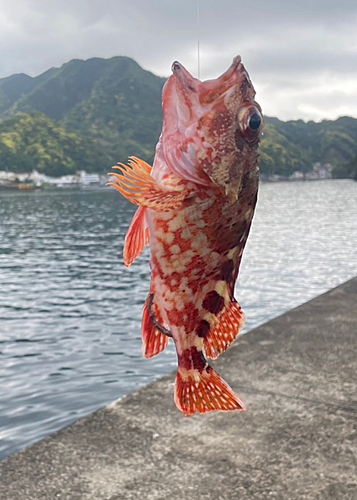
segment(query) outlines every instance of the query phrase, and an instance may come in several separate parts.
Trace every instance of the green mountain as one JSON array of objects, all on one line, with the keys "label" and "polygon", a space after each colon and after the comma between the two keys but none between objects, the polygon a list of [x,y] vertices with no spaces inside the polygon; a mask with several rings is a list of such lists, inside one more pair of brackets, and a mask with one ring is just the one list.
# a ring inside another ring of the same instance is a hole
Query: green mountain
[{"label": "green mountain", "polygon": [[357,181],[357,155],[356,155],[351,162],[347,163],[340,164],[335,167],[333,171],[335,179],[336,178],[351,178]]},{"label": "green mountain", "polygon": [[[106,147],[113,159],[125,161],[129,155],[135,154],[148,160],[152,160],[156,143],[161,130],[162,119],[161,104],[162,87],[165,81],[140,67],[134,60],[126,57],[114,57],[110,59],[93,58],[88,60],[72,60],[57,69],[53,68],[36,78],[31,78],[24,75],[16,75],[0,80],[0,120],[15,115],[19,112],[39,112],[58,122],[65,128],[97,140]],[[15,93],[12,84],[7,80],[16,78],[17,86]]]},{"label": "green mountain", "polygon": [[68,131],[44,115],[37,113],[18,113],[13,117],[9,118],[0,123],[0,170],[10,170],[20,172],[29,172],[35,169],[48,175],[57,176],[74,173],[78,170],[85,170],[95,172],[108,170],[108,165],[112,164],[111,159],[105,150],[92,139],[83,137],[76,133]]},{"label": "green mountain", "polygon": [[[152,160],[162,124],[161,97],[162,87],[165,80],[143,69],[129,57],[114,57],[109,59],[95,58],[87,60],[73,60],[58,68],[53,68],[34,78],[21,74],[0,79],[0,168],[17,169],[29,168],[34,165],[52,175],[70,172],[86,165],[86,170],[107,171],[114,162],[125,161],[129,155],[139,156],[148,161]],[[309,171],[315,162],[330,163],[335,167],[335,175],[353,177],[357,174],[354,158],[357,154],[357,120],[350,117],[343,117],[334,121],[325,120],[320,123],[299,120],[284,122],[276,118],[266,117],[266,124],[262,138],[261,151],[261,171],[266,174],[289,175],[296,170]],[[16,142],[8,139],[12,132],[17,136]]]},{"label": "green mountain", "polygon": [[266,117],[266,126],[264,130],[261,148],[262,156],[261,168],[264,173],[274,173],[282,175],[289,175],[295,170],[307,171],[311,169],[311,165],[316,162],[329,163],[334,166],[336,171],[343,165],[350,163],[357,153],[357,120],[350,117],[342,117],[333,121],[327,120],[317,123],[312,121],[306,122],[300,120],[283,122],[276,118]]}]

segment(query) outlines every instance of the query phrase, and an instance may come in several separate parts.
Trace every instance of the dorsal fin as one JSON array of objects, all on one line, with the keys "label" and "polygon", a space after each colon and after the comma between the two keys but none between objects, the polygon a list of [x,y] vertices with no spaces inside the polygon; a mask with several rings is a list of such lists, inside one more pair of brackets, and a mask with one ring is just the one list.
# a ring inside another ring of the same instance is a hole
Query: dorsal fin
[{"label": "dorsal fin", "polygon": [[122,175],[112,172],[109,175],[113,178],[107,183],[116,189],[126,198],[133,203],[140,206],[150,208],[157,211],[170,211],[179,208],[188,194],[184,188],[177,190],[165,188],[159,185],[155,179],[151,175],[151,167],[144,161],[132,156],[127,165],[120,163],[112,168],[119,170]]},{"label": "dorsal fin", "polygon": [[[152,294],[149,294],[144,306],[142,323],[142,327],[143,353],[146,358],[151,358],[163,351],[167,347],[169,340],[168,336],[165,335],[158,330],[153,324],[150,315],[149,307],[148,306],[150,298]],[[163,319],[159,309],[155,306],[155,318],[163,325]]]}]

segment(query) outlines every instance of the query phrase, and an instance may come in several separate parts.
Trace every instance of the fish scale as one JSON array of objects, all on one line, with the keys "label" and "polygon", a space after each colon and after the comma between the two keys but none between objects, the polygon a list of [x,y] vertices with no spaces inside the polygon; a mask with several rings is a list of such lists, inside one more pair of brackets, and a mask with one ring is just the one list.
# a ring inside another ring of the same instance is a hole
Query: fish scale
[{"label": "fish scale", "polygon": [[119,164],[120,173],[114,173],[110,184],[139,207],[126,236],[124,252],[125,264],[130,265],[139,256],[146,244],[150,245],[151,282],[149,295],[144,307],[142,328],[143,352],[147,358],[163,352],[172,336],[177,351],[178,369],[175,386],[175,403],[186,416],[216,410],[243,410],[246,406],[207,362],[207,358],[215,358],[227,349],[236,338],[244,322],[244,315],[234,296],[234,289],[245,244],[248,237],[256,203],[259,179],[258,150],[260,128],[255,125],[263,122],[259,105],[254,100],[255,92],[244,67],[237,56],[228,71],[216,80],[202,82],[192,77],[182,65],[174,63],[173,74],[166,83],[163,92],[164,119],[162,132],[157,148],[153,168],[141,160],[133,157],[127,166]]}]

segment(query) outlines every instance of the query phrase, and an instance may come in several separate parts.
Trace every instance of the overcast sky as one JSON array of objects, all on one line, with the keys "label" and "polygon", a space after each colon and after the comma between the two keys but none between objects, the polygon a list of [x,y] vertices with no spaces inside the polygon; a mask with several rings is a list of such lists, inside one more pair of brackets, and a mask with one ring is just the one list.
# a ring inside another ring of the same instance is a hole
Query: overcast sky
[{"label": "overcast sky", "polygon": [[178,60],[197,77],[197,40],[200,39],[201,79],[215,78],[227,68],[235,55],[240,54],[257,91],[257,99],[266,114],[284,119],[334,119],[342,115],[357,116],[357,0],[199,0],[200,23],[197,27],[197,0],[0,0],[0,77],[22,72],[34,77],[53,66],[57,67],[74,58],[87,59],[94,56],[105,57],[124,55],[134,58],[141,66],[161,76],[169,76],[172,61]]}]

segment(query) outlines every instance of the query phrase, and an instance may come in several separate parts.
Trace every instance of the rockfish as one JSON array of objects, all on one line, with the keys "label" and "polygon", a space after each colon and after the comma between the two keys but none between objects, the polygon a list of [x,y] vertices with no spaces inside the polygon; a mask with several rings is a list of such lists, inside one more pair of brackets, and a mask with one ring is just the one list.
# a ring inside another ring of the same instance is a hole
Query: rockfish
[{"label": "rockfish", "polygon": [[119,164],[115,168],[122,173],[112,173],[111,185],[133,203],[139,206],[125,239],[124,260],[128,267],[141,254],[146,244],[150,245],[151,286],[144,308],[142,326],[143,351],[146,358],[150,358],[163,351],[172,337],[177,351],[178,369],[175,386],[175,404],[186,416],[217,410],[244,410],[245,405],[207,362],[206,358],[215,358],[227,349],[237,336],[244,321],[244,315],[234,296],[234,288],[244,248],[250,229],[256,203],[259,178],[258,149],[263,121],[261,107],[254,101],[255,91],[239,55],[227,71],[215,80],[201,81],[195,78],[177,61],[172,64],[172,74],[163,88],[163,126],[152,168],[142,160],[132,157],[127,165]]}]

